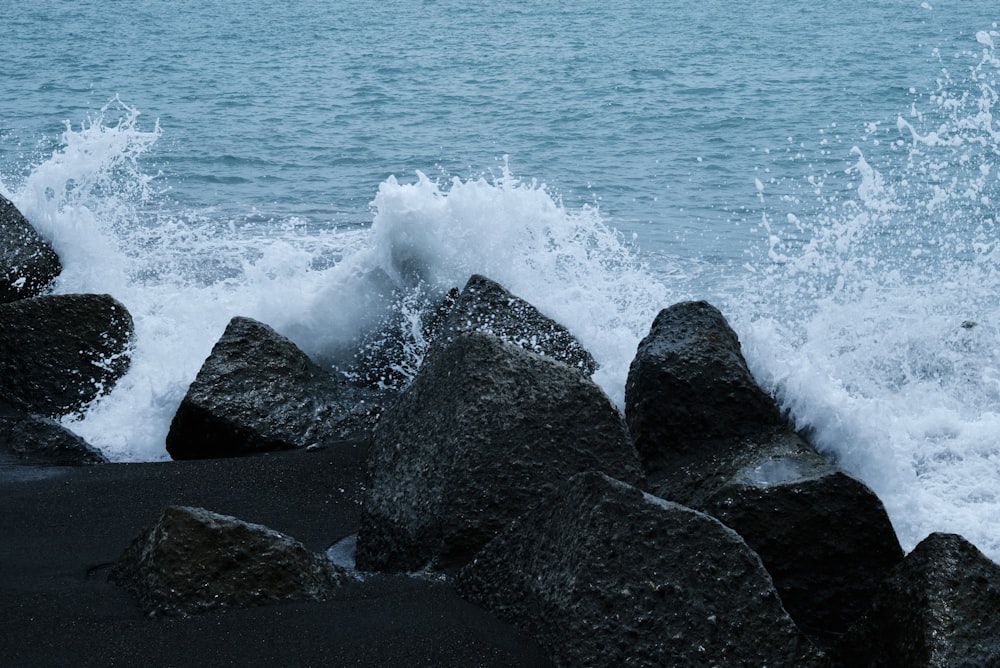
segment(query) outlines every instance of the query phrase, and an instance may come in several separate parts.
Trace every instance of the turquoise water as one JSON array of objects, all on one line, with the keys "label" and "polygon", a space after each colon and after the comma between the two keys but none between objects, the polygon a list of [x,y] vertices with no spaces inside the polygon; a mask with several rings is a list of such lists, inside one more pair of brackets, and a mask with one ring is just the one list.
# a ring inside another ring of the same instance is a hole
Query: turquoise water
[{"label": "turquoise water", "polygon": [[629,361],[658,309],[682,298],[710,298],[737,328],[753,371],[822,449],[880,493],[906,548],[934,529],[960,532],[1000,559],[1000,281],[996,215],[998,197],[998,10],[986,1],[793,3],[772,2],[474,3],[174,2],[38,1],[10,13],[0,51],[0,191],[12,198],[59,251],[67,267],[56,290],[110,292],[132,310],[138,331],[133,368],[117,389],[66,424],[117,460],[164,459],[163,439],[177,404],[230,317],[243,314],[268,322],[318,359],[334,359],[391,304],[374,297],[364,275],[380,267],[412,291],[400,267],[420,266],[426,289],[443,290],[477,272],[489,274],[568,325],[602,363],[595,378],[620,405]]}]

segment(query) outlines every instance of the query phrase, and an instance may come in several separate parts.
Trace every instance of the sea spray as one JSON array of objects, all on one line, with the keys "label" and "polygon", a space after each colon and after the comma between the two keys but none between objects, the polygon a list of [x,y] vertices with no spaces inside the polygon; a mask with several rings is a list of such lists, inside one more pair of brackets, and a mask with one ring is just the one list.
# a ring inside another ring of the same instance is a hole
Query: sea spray
[{"label": "sea spray", "polygon": [[780,198],[781,207],[802,208],[790,215],[786,239],[768,229],[770,258],[780,249],[781,260],[756,267],[733,314],[753,371],[818,447],[871,486],[882,499],[907,550],[933,530],[962,533],[994,559],[1000,558],[1000,300],[997,208],[1000,203],[1000,129],[995,122],[1000,65],[994,51],[994,29],[976,36],[981,49],[944,68],[934,91],[921,98],[889,128],[869,127],[843,173],[810,174],[801,184],[761,183],[758,191],[792,192]]}]

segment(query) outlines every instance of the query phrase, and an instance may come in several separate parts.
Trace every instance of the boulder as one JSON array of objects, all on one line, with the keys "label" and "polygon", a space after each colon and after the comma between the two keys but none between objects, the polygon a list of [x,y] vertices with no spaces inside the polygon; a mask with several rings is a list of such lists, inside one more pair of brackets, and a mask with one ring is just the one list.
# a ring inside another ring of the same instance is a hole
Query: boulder
[{"label": "boulder", "polygon": [[557,666],[821,666],[826,660],[789,618],[759,558],[734,531],[707,515],[651,495],[599,473],[589,472],[577,475],[495,538],[459,573],[456,584],[459,593],[533,636]]},{"label": "boulder", "polygon": [[26,413],[0,405],[0,450],[11,454],[18,463],[38,465],[57,465],[66,466],[105,463],[109,461],[103,454],[80,437],[66,429],[54,420]]},{"label": "boulder", "polygon": [[0,304],[0,399],[26,411],[48,417],[56,417],[81,410],[90,402],[111,388],[128,369],[133,325],[131,316],[125,307],[108,295],[76,294],[44,296]]},{"label": "boulder", "polygon": [[290,600],[326,600],[343,581],[344,575],[324,557],[305,548],[300,542],[266,527],[198,508],[172,506],[165,509],[156,522],[129,545],[109,573],[110,579],[133,594],[144,612],[150,616],[185,616],[224,607],[249,607]]},{"label": "boulder", "polygon": [[910,668],[927,667],[944,668],[1000,665],[1000,566],[990,560],[964,538],[954,534],[932,533],[919,544],[880,586],[871,607],[842,640],[841,651],[845,665]]},{"label": "boulder", "polygon": [[266,325],[250,318],[235,317],[230,322],[189,388],[172,421],[166,440],[166,449],[173,459],[196,459],[235,456],[264,451],[323,446],[367,433],[378,407],[366,403],[357,390],[311,361],[296,345]]},{"label": "boulder", "polygon": [[47,289],[62,270],[61,264],[58,256],[48,243],[41,238],[33,227],[13,204],[4,197],[0,195],[0,303],[4,303],[37,296]]},{"label": "boulder", "polygon": [[356,556],[360,570],[412,571],[428,565],[447,570],[461,566],[486,543],[543,495],[577,472],[597,469],[631,482],[640,481],[641,473],[636,455],[630,443],[620,414],[600,388],[576,369],[485,333],[462,333],[426,361],[417,378],[384,413],[374,432]]},{"label": "boulder", "polygon": [[534,306],[511,293],[499,284],[481,275],[472,275],[442,323],[432,334],[434,341],[432,347],[444,347],[463,332],[479,332],[491,334],[530,351],[550,357],[579,370],[589,376],[597,370],[597,364],[593,357],[565,327],[539,312]]},{"label": "boulder", "polygon": [[649,335],[640,343],[626,383],[626,416],[653,494],[712,514],[742,535],[768,568],[788,612],[805,631],[826,644],[832,643],[868,605],[879,582],[904,556],[881,502],[869,488],[825,460],[785,424],[774,401],[754,381],[741,352],[738,338],[719,311],[705,302],[687,302],[665,309],[656,318]]}]

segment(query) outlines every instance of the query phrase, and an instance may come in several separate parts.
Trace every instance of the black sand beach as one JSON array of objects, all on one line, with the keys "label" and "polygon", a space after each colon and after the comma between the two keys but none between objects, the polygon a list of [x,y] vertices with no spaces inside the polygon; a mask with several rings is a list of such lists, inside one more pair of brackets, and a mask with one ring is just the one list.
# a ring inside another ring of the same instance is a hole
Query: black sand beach
[{"label": "black sand beach", "polygon": [[169,505],[197,506],[282,531],[318,552],[357,530],[366,445],[346,443],[314,452],[292,451],[229,459],[72,467],[28,467],[0,461],[0,662],[5,666],[230,666],[285,665],[408,666],[550,666],[531,639],[456,596],[448,584],[413,577],[378,576],[348,585],[334,600],[321,603],[295,603],[217,612],[184,619],[149,619],[139,609],[131,596],[107,580],[108,569],[125,547]]}]

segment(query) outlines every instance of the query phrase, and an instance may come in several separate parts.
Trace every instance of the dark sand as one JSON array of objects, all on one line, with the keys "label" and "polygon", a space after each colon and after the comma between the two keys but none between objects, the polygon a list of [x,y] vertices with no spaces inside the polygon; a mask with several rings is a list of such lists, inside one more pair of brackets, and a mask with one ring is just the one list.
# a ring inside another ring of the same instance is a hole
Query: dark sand
[{"label": "dark sand", "polygon": [[108,569],[132,539],[168,505],[193,505],[267,526],[290,535],[319,552],[358,529],[365,448],[362,444],[346,444],[314,452],[294,451],[243,458],[182,462],[39,468],[0,463],[0,666],[373,666],[550,666],[536,645],[523,634],[456,596],[448,584],[406,576],[375,576],[347,586],[335,600],[322,603],[294,603],[216,612],[186,619],[147,619],[129,595],[106,580]]}]

